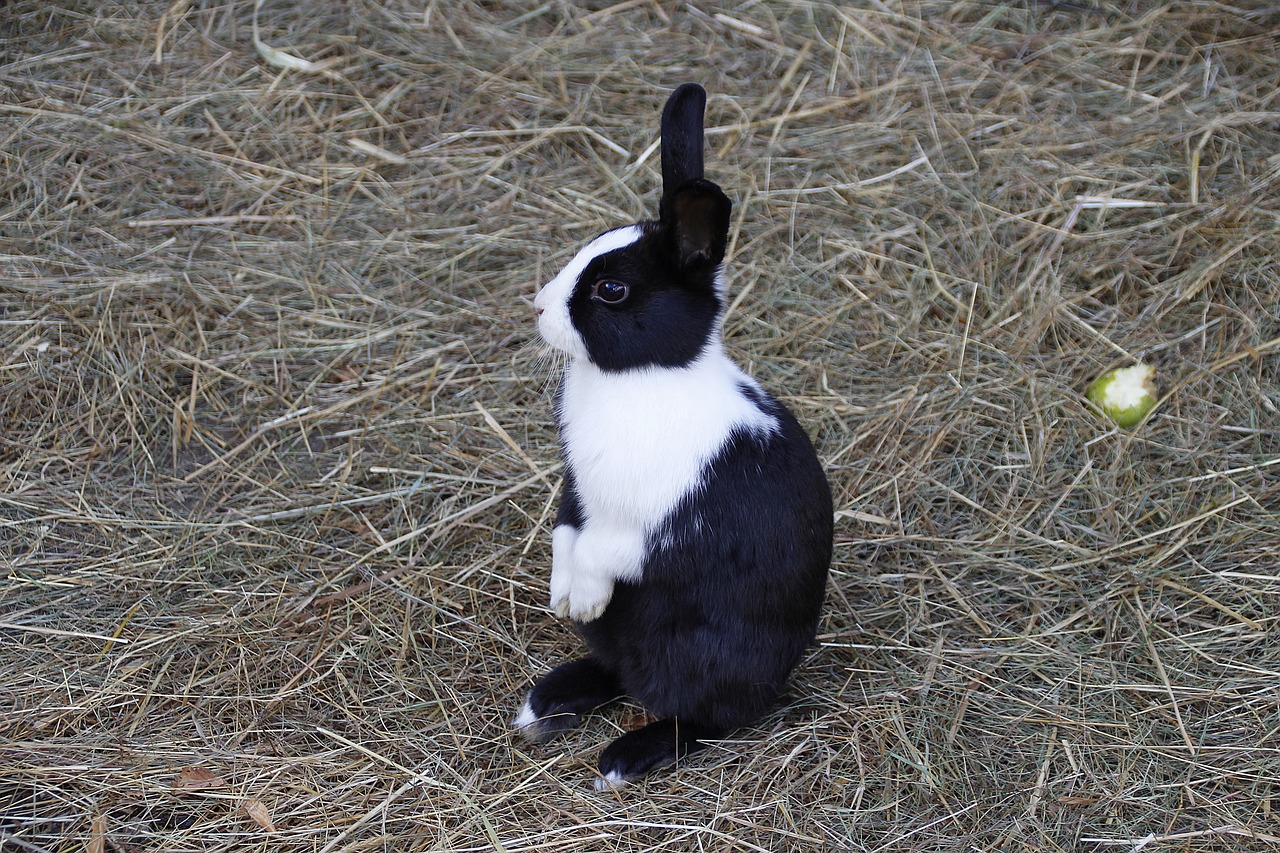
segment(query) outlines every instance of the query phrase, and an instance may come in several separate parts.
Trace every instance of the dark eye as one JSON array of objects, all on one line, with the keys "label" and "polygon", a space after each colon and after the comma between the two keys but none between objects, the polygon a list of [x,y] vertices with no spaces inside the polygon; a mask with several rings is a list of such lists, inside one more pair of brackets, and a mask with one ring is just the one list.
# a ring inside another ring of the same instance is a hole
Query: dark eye
[{"label": "dark eye", "polygon": [[608,279],[595,282],[592,295],[597,301],[612,305],[620,304],[628,298],[630,289],[628,285]]}]

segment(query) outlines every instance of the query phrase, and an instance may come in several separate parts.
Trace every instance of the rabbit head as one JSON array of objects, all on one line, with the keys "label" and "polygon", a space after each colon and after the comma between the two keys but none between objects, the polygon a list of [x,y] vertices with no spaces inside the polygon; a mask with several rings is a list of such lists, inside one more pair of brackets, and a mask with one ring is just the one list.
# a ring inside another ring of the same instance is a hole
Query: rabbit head
[{"label": "rabbit head", "polygon": [[606,371],[622,371],[652,367],[678,367],[688,365],[719,337],[719,321],[724,309],[724,284],[721,270],[727,245],[731,203],[720,187],[705,179],[703,163],[705,91],[690,83],[677,89],[668,101],[661,121],[663,190],[658,219],[612,229],[590,242],[539,293],[535,301],[540,334],[551,347]]}]

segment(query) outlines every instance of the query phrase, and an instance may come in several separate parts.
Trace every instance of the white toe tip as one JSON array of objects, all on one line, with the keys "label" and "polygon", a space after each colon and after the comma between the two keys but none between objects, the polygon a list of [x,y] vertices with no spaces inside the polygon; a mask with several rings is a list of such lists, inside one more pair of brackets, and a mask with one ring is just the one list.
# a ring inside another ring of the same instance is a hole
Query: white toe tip
[{"label": "white toe tip", "polygon": [[620,789],[628,785],[628,780],[615,771],[598,777],[594,781],[595,790],[600,791],[608,791]]},{"label": "white toe tip", "polygon": [[526,700],[517,715],[512,722],[512,727],[518,730],[522,730],[527,729],[537,723],[538,719],[531,707],[530,703]]}]

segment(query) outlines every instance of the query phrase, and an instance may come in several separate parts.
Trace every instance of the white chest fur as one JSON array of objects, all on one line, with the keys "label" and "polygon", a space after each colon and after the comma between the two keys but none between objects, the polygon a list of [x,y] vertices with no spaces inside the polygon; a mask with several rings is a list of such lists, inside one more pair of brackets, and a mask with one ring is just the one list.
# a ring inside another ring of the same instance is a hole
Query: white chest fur
[{"label": "white chest fur", "polygon": [[687,368],[655,368],[619,373],[603,372],[587,362],[572,361],[566,371],[560,413],[563,445],[589,525],[595,522],[624,525],[651,532],[685,495],[700,485],[703,470],[737,428],[766,432],[777,428],[776,421],[740,392],[740,384],[755,385],[716,346]]},{"label": "white chest fur", "polygon": [[688,368],[654,368],[624,372],[605,372],[586,361],[572,360],[566,370],[560,405],[561,438],[586,523],[579,529],[558,528],[553,539],[552,601],[557,610],[578,619],[595,618],[608,602],[614,580],[639,580],[649,537],[684,497],[701,485],[706,468],[736,429],[768,433],[778,428],[778,423],[741,392],[740,384],[756,385],[714,345]]}]

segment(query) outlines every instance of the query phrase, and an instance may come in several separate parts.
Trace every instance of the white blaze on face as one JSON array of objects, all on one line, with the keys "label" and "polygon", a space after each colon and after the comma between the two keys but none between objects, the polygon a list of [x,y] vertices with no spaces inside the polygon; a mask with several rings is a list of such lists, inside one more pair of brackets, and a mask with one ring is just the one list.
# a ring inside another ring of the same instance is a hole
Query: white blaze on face
[{"label": "white blaze on face", "polygon": [[534,303],[539,312],[538,325],[540,335],[552,347],[576,359],[590,360],[585,344],[579,332],[573,327],[569,312],[569,301],[582,274],[595,258],[635,243],[643,234],[643,229],[634,225],[609,231],[595,239],[581,250],[558,275],[539,290]]}]

